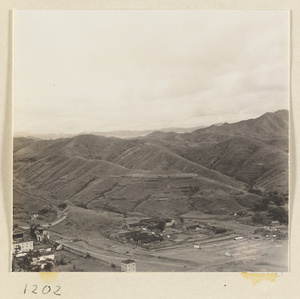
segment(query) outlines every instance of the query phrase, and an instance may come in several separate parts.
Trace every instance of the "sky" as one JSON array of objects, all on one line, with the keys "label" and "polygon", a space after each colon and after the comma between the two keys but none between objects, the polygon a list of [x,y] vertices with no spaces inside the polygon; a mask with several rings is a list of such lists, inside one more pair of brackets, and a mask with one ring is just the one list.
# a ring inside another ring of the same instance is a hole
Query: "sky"
[{"label": "sky", "polygon": [[142,130],[178,127],[208,126],[215,123],[232,122],[257,117],[265,113],[289,108],[289,11],[115,11],[71,11],[14,11],[13,56],[14,62],[14,133],[24,132],[33,134],[99,132],[118,130]]}]

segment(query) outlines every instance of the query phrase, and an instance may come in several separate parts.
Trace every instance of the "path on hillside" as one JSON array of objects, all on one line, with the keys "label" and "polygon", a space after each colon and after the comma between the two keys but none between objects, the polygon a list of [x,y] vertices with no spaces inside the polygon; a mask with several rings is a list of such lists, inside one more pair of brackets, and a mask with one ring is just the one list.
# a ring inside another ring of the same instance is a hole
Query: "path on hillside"
[{"label": "path on hillside", "polygon": [[[52,222],[50,222],[47,224],[41,224],[38,226],[45,228],[49,228],[55,226],[59,224],[65,220],[66,220],[67,216],[68,207],[62,211],[58,211],[59,216]],[[30,226],[20,226],[21,229],[28,230],[30,229]]]}]

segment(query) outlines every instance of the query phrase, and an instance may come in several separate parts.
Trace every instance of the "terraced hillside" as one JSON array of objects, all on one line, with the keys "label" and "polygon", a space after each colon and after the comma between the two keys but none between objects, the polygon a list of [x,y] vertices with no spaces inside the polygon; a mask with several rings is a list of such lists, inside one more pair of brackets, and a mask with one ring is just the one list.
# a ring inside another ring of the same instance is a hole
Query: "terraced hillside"
[{"label": "terraced hillside", "polygon": [[89,135],[82,135],[70,138],[64,138],[53,140],[45,140],[33,138],[14,138],[14,206],[16,214],[32,212],[46,206],[50,208],[54,205],[65,203],[92,210],[109,211],[125,215],[129,212],[138,212],[148,215],[178,216],[193,210],[216,214],[229,213],[248,207],[252,207],[262,200],[261,196],[247,192],[254,188],[263,192],[274,190],[287,194],[288,178],[288,155],[287,151],[288,129],[288,111],[279,111],[275,113],[268,113],[258,118],[233,124],[227,124],[200,129],[190,133],[155,132],[145,137],[126,139]]},{"label": "terraced hillside", "polygon": [[275,190],[284,193],[288,193],[288,111],[281,110],[274,113],[267,113],[258,118],[231,124],[226,123],[220,126],[213,125],[207,128],[197,130],[191,133],[178,134],[174,133],[162,133],[156,132],[147,136],[151,140],[158,140],[172,151],[190,161],[235,178],[238,180],[246,183],[253,188],[260,189],[262,192]]}]

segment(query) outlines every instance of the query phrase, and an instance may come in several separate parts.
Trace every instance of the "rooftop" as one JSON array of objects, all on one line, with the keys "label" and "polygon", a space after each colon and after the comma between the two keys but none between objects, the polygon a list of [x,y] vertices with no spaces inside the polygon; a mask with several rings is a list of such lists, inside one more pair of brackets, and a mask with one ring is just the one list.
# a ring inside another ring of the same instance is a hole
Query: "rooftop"
[{"label": "rooftop", "polygon": [[122,261],[120,262],[126,264],[135,263],[135,261],[130,259],[125,260]]}]

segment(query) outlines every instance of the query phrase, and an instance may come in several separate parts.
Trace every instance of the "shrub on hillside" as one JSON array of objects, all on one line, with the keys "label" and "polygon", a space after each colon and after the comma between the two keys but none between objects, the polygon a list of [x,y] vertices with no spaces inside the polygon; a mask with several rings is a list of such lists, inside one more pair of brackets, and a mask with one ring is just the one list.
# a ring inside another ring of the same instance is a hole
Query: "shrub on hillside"
[{"label": "shrub on hillside", "polygon": [[161,232],[165,229],[166,223],[166,222],[162,220],[160,221],[159,222],[157,227]]},{"label": "shrub on hillside", "polygon": [[64,209],[68,206],[67,205],[66,203],[60,203],[58,206],[59,208]]},{"label": "shrub on hillside", "polygon": [[277,206],[280,206],[284,204],[286,200],[285,201],[286,197],[282,194],[281,194],[276,191],[270,191],[272,192],[268,192],[266,196],[268,197],[269,201],[273,201]]},{"label": "shrub on hillside", "polygon": [[251,218],[252,222],[258,224],[265,224],[266,221],[264,216],[260,213],[259,214],[258,212],[254,214]]},{"label": "shrub on hillside", "polygon": [[257,202],[256,203],[254,206],[253,210],[256,211],[264,211],[268,210],[268,208],[270,200],[268,197],[263,197],[261,201]]},{"label": "shrub on hillside", "polygon": [[277,220],[281,223],[283,224],[287,224],[288,222],[288,212],[282,207],[275,206],[271,206],[268,210],[268,211],[272,216],[273,220]]},{"label": "shrub on hillside", "polygon": [[38,214],[44,215],[50,212],[51,209],[45,206],[43,207],[42,208],[38,210]]}]

